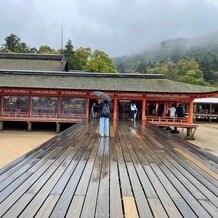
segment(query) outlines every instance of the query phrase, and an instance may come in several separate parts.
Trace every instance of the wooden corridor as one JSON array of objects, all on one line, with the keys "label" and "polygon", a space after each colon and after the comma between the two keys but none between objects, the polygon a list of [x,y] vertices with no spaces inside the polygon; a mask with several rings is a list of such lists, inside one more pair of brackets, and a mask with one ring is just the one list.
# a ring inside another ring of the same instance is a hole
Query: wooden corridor
[{"label": "wooden corridor", "polygon": [[98,136],[98,124],[82,123],[73,126],[24,156],[11,163],[0,170],[0,217],[12,218],[17,217],[89,217],[119,217],[174,217],[218,217],[218,164],[207,158],[183,140],[175,138],[161,129],[150,125],[135,124],[128,122],[118,122],[111,125],[109,138]]}]

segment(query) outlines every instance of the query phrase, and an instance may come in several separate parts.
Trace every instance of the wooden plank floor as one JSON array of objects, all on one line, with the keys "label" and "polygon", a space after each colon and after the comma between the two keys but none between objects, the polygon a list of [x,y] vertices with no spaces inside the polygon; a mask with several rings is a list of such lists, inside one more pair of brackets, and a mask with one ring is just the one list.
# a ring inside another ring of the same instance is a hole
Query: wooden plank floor
[{"label": "wooden plank floor", "polygon": [[174,137],[164,130],[150,125],[134,124],[130,122],[111,123],[110,132],[110,137],[98,137],[98,123],[81,123],[73,126],[34,150],[14,161],[0,170],[0,217],[6,217],[10,218],[17,217],[104,217],[188,217],[218,217],[218,164],[199,152],[185,141]]}]

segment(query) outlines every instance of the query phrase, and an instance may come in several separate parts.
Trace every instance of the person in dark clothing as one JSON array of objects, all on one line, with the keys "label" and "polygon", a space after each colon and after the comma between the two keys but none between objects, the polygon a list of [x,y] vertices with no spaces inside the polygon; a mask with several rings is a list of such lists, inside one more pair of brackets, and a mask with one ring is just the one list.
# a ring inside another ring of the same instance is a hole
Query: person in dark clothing
[{"label": "person in dark clothing", "polygon": [[184,117],[184,114],[183,109],[181,104],[180,103],[176,109],[176,113],[177,117]]},{"label": "person in dark clothing", "polygon": [[158,116],[161,117],[163,116],[164,108],[162,104],[159,104],[159,106],[157,112]]},{"label": "person in dark clothing", "polygon": [[96,104],[95,101],[92,105],[90,112],[90,119],[92,119],[96,118],[96,112],[97,112],[96,108]]}]

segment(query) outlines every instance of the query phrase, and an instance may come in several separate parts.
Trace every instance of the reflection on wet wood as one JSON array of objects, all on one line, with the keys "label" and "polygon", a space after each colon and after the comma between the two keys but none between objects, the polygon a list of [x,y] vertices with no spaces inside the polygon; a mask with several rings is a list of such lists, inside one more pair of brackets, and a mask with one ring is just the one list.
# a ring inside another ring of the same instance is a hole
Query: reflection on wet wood
[{"label": "reflection on wet wood", "polygon": [[218,180],[218,174],[207,167],[204,163],[200,162],[197,158],[195,158],[191,155],[186,153],[186,152],[179,148],[175,148],[176,151],[184,156],[192,162],[198,167],[203,170],[207,173],[213,177],[217,180]]},{"label": "reflection on wet wood", "polygon": [[98,122],[93,123],[80,123],[70,128],[41,146],[0,169],[0,217],[110,217],[211,217],[216,217],[218,213],[218,165],[193,148],[186,141],[175,138],[161,129],[149,125],[129,122],[110,122],[110,137],[98,137]]}]

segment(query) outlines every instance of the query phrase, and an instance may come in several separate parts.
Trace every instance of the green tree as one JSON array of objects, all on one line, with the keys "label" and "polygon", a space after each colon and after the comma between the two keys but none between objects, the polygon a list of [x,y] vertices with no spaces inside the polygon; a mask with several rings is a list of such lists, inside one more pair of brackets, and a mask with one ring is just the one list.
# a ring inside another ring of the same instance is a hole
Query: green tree
[{"label": "green tree", "polygon": [[193,60],[185,60],[184,59],[180,60],[177,64],[178,70],[178,74],[181,75],[186,75],[189,71],[193,71],[196,73],[192,76],[196,77],[203,78],[203,72],[201,70],[199,65],[197,61]]},{"label": "green tree", "polygon": [[105,52],[97,50],[96,49],[92,55],[91,53],[91,57],[89,61],[87,61],[86,66],[85,64],[84,70],[90,72],[102,72],[115,73],[117,72],[115,66],[113,64],[112,60]]},{"label": "green tree", "polygon": [[209,83],[205,81],[203,77],[203,73],[200,68],[198,63],[194,60],[186,60],[182,59],[177,63],[172,62],[172,61],[160,63],[156,63],[152,68],[152,66],[147,68],[147,72],[150,73],[164,73],[167,78],[178,81],[195,84],[204,85],[209,85]]},{"label": "green tree", "polygon": [[13,34],[10,35],[5,38],[5,44],[3,44],[1,48],[1,52],[10,52],[23,53],[27,53],[31,52],[31,48],[30,47],[25,44],[27,43],[22,42],[20,38],[17,36]]},{"label": "green tree", "polygon": [[148,67],[147,67],[146,71],[149,73],[158,74],[156,73],[161,73],[165,74],[166,77],[171,79],[176,80],[178,76],[177,74],[178,72],[177,66],[174,62],[170,61],[168,62],[158,63],[158,62],[153,65],[152,65]]},{"label": "green tree", "polygon": [[42,47],[41,45],[38,51],[39,54],[60,54],[60,52],[55,50],[56,49],[53,49],[46,45],[42,45]]},{"label": "green tree", "polygon": [[214,72],[218,70],[218,61],[217,57],[214,53],[210,52],[205,52],[207,53],[203,53],[202,56],[198,58],[198,61],[201,69],[204,73],[204,76],[205,80],[210,81],[214,80],[213,73]]},{"label": "green tree", "polygon": [[74,48],[71,40],[68,40],[64,50],[64,53],[66,57],[69,57],[74,54],[73,48]]},{"label": "green tree", "polygon": [[84,48],[80,47],[79,49],[75,50],[71,40],[68,40],[66,45],[62,52],[65,56],[66,61],[68,62],[69,68],[71,70],[83,70],[89,58],[91,53],[91,49],[89,48]]},{"label": "green tree", "polygon": [[49,46],[45,45],[43,45],[39,47],[38,53],[43,54],[48,54],[52,52],[52,50]]},{"label": "green tree", "polygon": [[39,51],[34,47],[30,49],[30,53],[37,53]]},{"label": "green tree", "polygon": [[21,43],[21,41],[19,37],[13,34],[10,35],[5,38],[5,44],[1,45],[3,46],[3,49],[8,50],[12,52],[16,52],[17,51],[19,46]]},{"label": "green tree", "polygon": [[89,48],[84,48],[80,47],[80,48],[76,50],[74,54],[76,59],[79,61],[80,68],[82,71],[87,62],[90,57],[91,53],[91,49]]},{"label": "green tree", "polygon": [[65,54],[65,58],[68,63],[69,69],[72,70],[77,70],[79,69],[79,65],[78,60],[75,56],[75,51],[72,49],[74,48],[71,40],[68,40],[66,46],[65,44],[65,49],[63,51],[64,56]]}]

